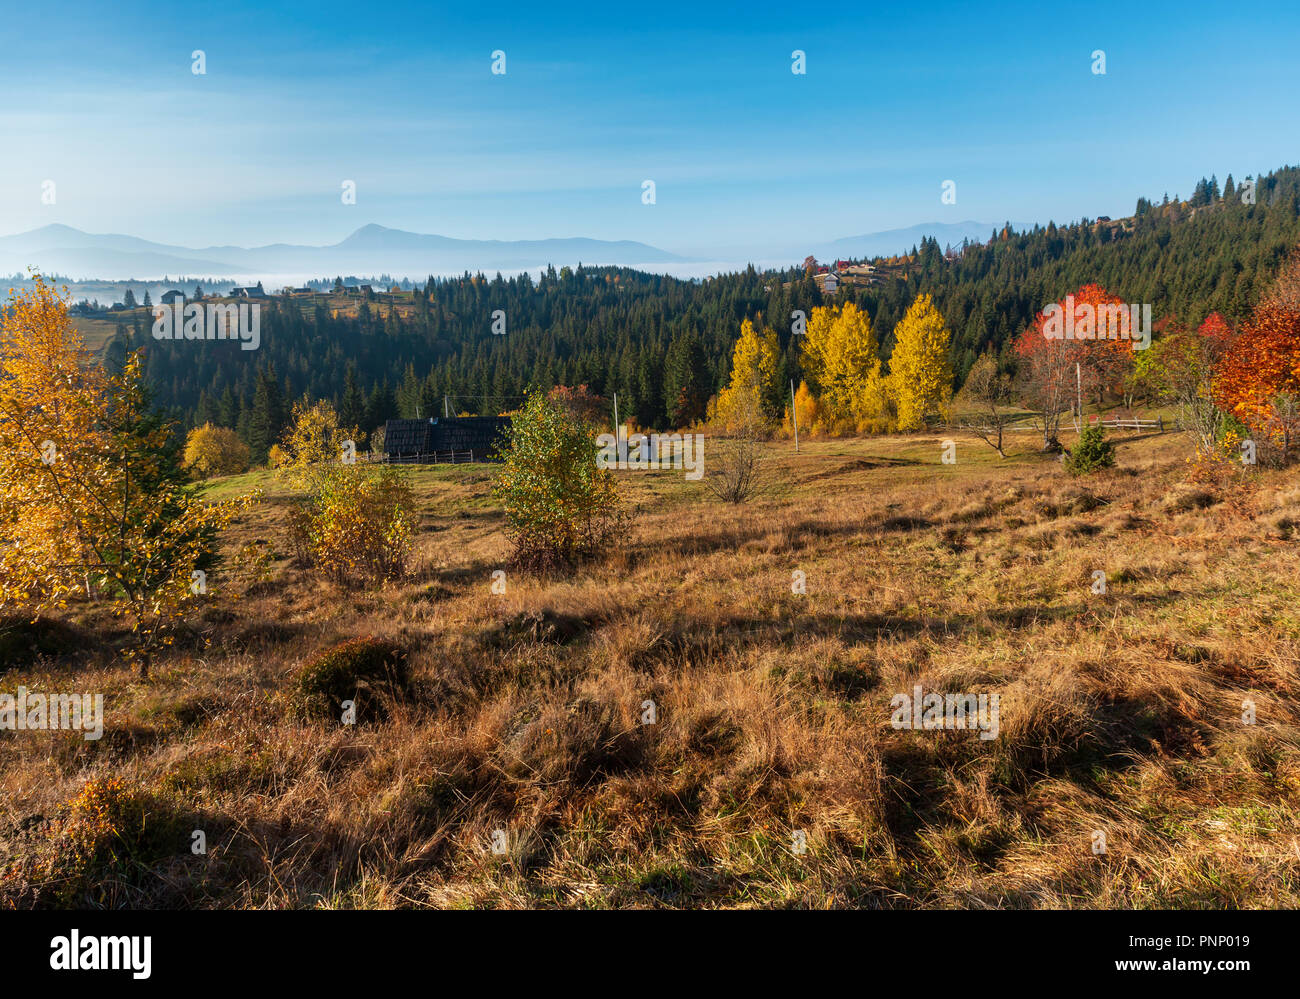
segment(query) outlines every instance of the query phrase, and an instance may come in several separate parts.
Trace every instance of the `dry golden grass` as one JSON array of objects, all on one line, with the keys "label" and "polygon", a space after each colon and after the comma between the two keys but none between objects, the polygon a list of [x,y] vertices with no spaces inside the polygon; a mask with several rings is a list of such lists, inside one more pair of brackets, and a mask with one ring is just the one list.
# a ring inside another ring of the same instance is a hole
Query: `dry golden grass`
[{"label": "dry golden grass", "polygon": [[[109,709],[104,739],[89,743],[73,732],[0,734],[0,855],[9,854],[0,905],[55,905],[60,887],[42,863],[68,834],[60,817],[90,779],[119,778],[145,801],[143,818],[171,847],[123,850],[89,864],[71,904],[284,907],[844,907],[1263,907],[1300,905],[1297,545],[1300,487],[1294,472],[1264,472],[1228,489],[1187,486],[1184,443],[1178,435],[1131,437],[1119,445],[1117,469],[1072,481],[1023,435],[1005,462],[979,441],[958,437],[958,465],[940,465],[940,437],[906,437],[771,445],[764,496],[738,508],[719,503],[677,473],[622,473],[633,516],[624,548],[568,578],[509,577],[506,595],[491,594],[491,576],[509,553],[484,466],[439,467],[414,473],[423,508],[416,572],[409,581],[373,592],[340,592],[280,558],[270,584],[215,577],[209,604],[146,684],[114,661],[108,624],[81,608],[61,653],[22,661],[3,674],[3,690],[104,691]],[[294,674],[321,649],[363,634],[395,639],[409,647],[413,683],[382,720],[306,720],[293,706]],[[989,742],[965,731],[894,731],[889,698],[918,684],[928,691],[1000,694],[1000,737]],[[227,539],[230,550],[257,538],[283,550],[286,503],[272,482],[267,500]],[[190,830],[206,831],[208,856],[190,854]],[[638,724],[646,698],[657,704],[657,724]],[[1091,593],[1093,571],[1107,573],[1107,594]],[[791,592],[793,571],[806,573],[806,595]],[[509,839],[504,856],[490,849],[497,828]],[[1107,853],[1093,855],[1093,830],[1105,832]],[[1242,723],[1244,700],[1256,703],[1257,724]],[[807,835],[806,854],[791,850],[795,830]]]}]

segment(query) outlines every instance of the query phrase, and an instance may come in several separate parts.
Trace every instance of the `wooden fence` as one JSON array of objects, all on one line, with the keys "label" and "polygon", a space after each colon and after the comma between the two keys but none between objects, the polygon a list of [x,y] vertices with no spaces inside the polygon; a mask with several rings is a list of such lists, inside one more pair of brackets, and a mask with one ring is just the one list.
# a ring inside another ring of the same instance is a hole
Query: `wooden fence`
[{"label": "wooden fence", "polygon": [[[1161,416],[1154,420],[1150,419],[1112,417],[1099,421],[1102,427],[1109,429],[1153,430],[1162,433],[1168,431],[1177,432],[1183,430],[1181,422],[1176,420],[1167,424]],[[996,428],[970,423],[950,423],[947,429],[991,433],[996,433]],[[1008,433],[1025,430],[1026,426],[1006,424],[1002,429]],[[1073,417],[1062,414],[1062,428],[1069,426],[1073,423]],[[1092,415],[1087,422],[1087,426],[1098,426],[1098,418]]]},{"label": "wooden fence", "polygon": [[1098,419],[1094,417],[1088,419],[1088,426],[1099,426],[1112,429],[1155,430],[1162,432],[1166,430],[1163,415],[1155,420],[1147,420],[1135,418],[1123,419],[1116,417],[1101,420],[1099,425]]},{"label": "wooden fence", "polygon": [[449,463],[454,464],[495,461],[486,452],[480,451],[469,450],[465,451],[447,451],[412,454],[390,455],[383,453],[378,454],[367,452],[366,461],[375,463],[414,464],[434,464]]}]

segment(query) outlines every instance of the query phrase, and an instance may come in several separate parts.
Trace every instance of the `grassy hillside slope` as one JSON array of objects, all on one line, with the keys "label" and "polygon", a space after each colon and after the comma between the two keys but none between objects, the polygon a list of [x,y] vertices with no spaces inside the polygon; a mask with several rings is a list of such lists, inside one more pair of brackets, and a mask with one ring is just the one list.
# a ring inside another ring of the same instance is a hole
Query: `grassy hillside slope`
[{"label": "grassy hillside slope", "polygon": [[[423,509],[417,572],[409,582],[367,594],[338,591],[291,564],[282,546],[287,505],[278,485],[230,537],[230,547],[268,537],[277,557],[270,583],[215,576],[209,604],[145,685],[111,661],[112,625],[96,618],[8,632],[5,689],[105,691],[109,716],[102,741],[43,731],[0,736],[0,905],[340,907],[395,906],[1223,907],[1300,905],[1300,687],[1299,485],[1292,474],[1268,471],[1229,491],[1183,485],[1186,442],[1173,434],[1124,437],[1117,469],[1075,482],[1022,437],[1005,463],[980,442],[958,437],[958,464],[942,466],[938,439],[915,437],[770,446],[767,495],[745,507],[724,506],[672,473],[621,473],[635,512],[624,549],[568,578],[541,580],[509,573],[504,596],[489,588],[508,551],[485,467],[443,467],[415,473]],[[354,726],[304,718],[294,709],[294,674],[321,649],[363,635],[396,639],[412,651],[410,689]],[[891,729],[889,699],[920,684],[926,691],[999,693],[1000,735]],[[657,705],[657,724],[638,724],[646,698]],[[192,831],[206,832],[207,856],[191,853]],[[791,593],[793,571],[806,573],[807,595]],[[1107,573],[1106,595],[1091,592],[1093,571]],[[495,829],[506,831],[507,854],[490,850]],[[98,801],[110,833],[86,818]],[[1093,854],[1094,830],[1106,833],[1107,853]],[[1256,724],[1241,720],[1247,698],[1256,705]],[[801,829],[808,852],[791,849]]]}]

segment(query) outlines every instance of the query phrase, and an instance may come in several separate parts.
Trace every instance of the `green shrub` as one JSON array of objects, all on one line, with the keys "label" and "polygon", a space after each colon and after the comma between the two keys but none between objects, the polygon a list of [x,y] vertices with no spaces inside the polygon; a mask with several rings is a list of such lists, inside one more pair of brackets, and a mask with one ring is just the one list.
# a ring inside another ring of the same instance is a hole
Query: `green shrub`
[{"label": "green shrub", "polygon": [[525,568],[544,569],[569,565],[598,553],[614,540],[622,520],[616,480],[611,472],[597,468],[594,429],[566,407],[533,392],[521,410],[514,415],[501,454],[505,464],[493,487],[493,494],[504,503],[507,529],[515,548],[514,563]]},{"label": "green shrub", "polygon": [[1065,464],[1070,474],[1077,476],[1091,473],[1103,468],[1112,467],[1115,463],[1113,442],[1106,441],[1104,427],[1097,425],[1084,428],[1081,432],[1075,446],[1066,453]]},{"label": "green shrub", "polygon": [[355,702],[358,720],[372,714],[380,717],[384,715],[384,699],[402,696],[409,682],[405,650],[396,643],[367,636],[343,642],[327,650],[303,667],[297,678],[297,695],[301,707],[310,715],[338,718],[342,713],[342,701],[351,700]]},{"label": "green shrub", "polygon": [[315,471],[312,490],[304,504],[290,513],[289,544],[299,561],[312,565],[333,582],[350,587],[405,577],[411,553],[415,500],[406,473],[389,465],[378,469],[339,465]]}]

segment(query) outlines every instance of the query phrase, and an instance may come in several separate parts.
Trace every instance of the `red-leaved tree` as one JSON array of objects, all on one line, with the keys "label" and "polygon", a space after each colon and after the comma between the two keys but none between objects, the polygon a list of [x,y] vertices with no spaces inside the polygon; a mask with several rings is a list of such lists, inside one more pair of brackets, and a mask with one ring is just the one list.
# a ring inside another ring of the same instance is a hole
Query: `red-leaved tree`
[{"label": "red-leaved tree", "polygon": [[582,384],[575,388],[561,385],[555,386],[547,396],[550,401],[561,406],[581,422],[593,426],[603,426],[606,422],[610,404],[606,399],[591,392],[586,384]]},{"label": "red-leaved tree", "polygon": [[1230,413],[1257,435],[1280,448],[1282,460],[1286,460],[1300,433],[1300,311],[1285,306],[1274,300],[1268,300],[1259,306],[1220,361],[1213,387],[1215,401],[1226,412]]},{"label": "red-leaved tree", "polygon": [[[1091,339],[1050,338],[1047,334],[1053,319],[1050,308],[1043,310],[1017,340],[1015,349],[1019,362],[1018,382],[1022,398],[1031,408],[1039,411],[1044,450],[1055,449],[1059,444],[1060,421],[1064,413],[1072,410],[1078,393],[1100,399],[1106,391],[1119,390],[1133,362],[1132,341],[1108,336],[1104,317],[1123,305],[1122,301],[1097,284],[1086,284],[1071,296],[1074,310],[1084,306],[1092,307]],[[1057,302],[1057,318],[1067,312],[1067,299]],[[1090,328],[1080,321],[1076,333],[1086,333]]]}]

